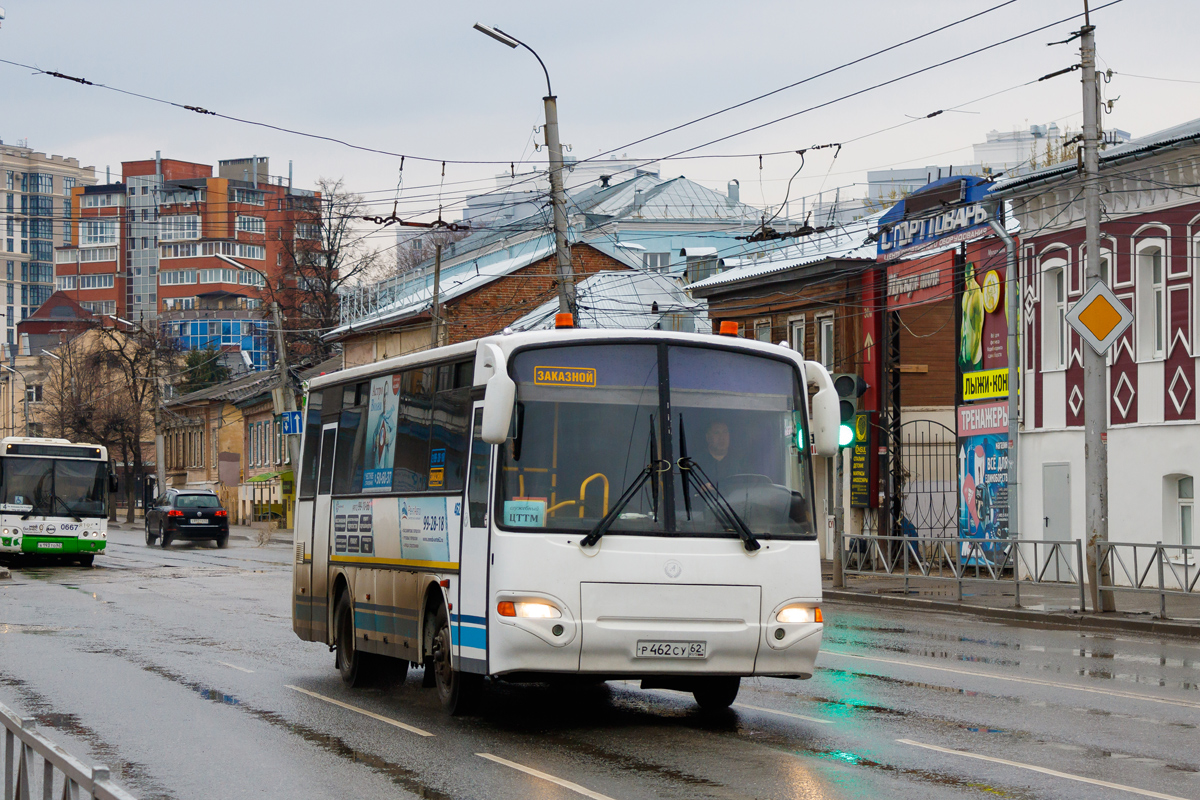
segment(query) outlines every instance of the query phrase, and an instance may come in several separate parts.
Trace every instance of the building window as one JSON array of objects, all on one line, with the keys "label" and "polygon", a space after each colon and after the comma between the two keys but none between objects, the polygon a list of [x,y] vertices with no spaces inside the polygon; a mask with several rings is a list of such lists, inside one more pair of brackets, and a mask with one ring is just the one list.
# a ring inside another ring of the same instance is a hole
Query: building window
[{"label": "building window", "polygon": [[62,177],[62,193],[69,196],[71,194],[71,190],[76,186],[76,179],[73,177]]},{"label": "building window", "polygon": [[80,225],[81,230],[80,245],[118,245],[118,227],[117,222],[104,220],[81,220]]},{"label": "building window", "polygon": [[260,217],[237,215],[236,220],[236,227],[238,231],[265,235],[265,219]]},{"label": "building window", "polygon": [[172,240],[199,239],[200,235],[200,217],[196,215],[169,215],[161,217],[159,221],[160,239],[165,241]]},{"label": "building window", "polygon": [[30,384],[26,386],[26,403],[40,403],[43,399],[43,384]]},{"label": "building window", "polygon": [[307,240],[321,240],[321,229],[320,225],[307,223],[298,223],[295,227],[295,238]]},{"label": "building window", "polygon": [[1164,248],[1161,243],[1148,243],[1137,249],[1137,283],[1136,287],[1138,328],[1137,332],[1139,361],[1162,358],[1164,354],[1165,326],[1166,321]]},{"label": "building window", "polygon": [[789,321],[789,339],[792,349],[803,358],[805,351],[805,321],[803,317]]},{"label": "building window", "polygon": [[1065,261],[1056,260],[1043,267],[1043,370],[1065,369],[1067,345],[1066,310]]},{"label": "building window", "polygon": [[770,319],[756,320],[754,328],[754,336],[755,340],[769,343],[771,339],[772,328]]},{"label": "building window", "polygon": [[835,359],[834,336],[834,321],[831,315],[818,319],[819,335],[819,353],[820,361],[828,371],[833,372]]},{"label": "building window", "polygon": [[670,252],[664,253],[645,253],[643,257],[645,268],[662,271],[666,270],[669,266],[670,260]]}]

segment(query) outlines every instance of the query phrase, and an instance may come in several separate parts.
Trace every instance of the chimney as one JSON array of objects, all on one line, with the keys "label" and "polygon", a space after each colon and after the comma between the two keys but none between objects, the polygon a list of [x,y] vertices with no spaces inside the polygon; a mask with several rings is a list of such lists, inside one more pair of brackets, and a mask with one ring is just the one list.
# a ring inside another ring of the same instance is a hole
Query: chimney
[{"label": "chimney", "polygon": [[106,166],[106,177],[105,184],[111,184],[111,170],[110,166]]},{"label": "chimney", "polygon": [[155,162],[156,168],[155,173],[156,177],[161,179],[162,173],[161,155],[161,151],[156,151]]},{"label": "chimney", "polygon": [[293,186],[293,164],[292,160],[289,160],[288,180],[288,184],[287,184],[289,192],[290,193]]},{"label": "chimney", "polygon": [[634,193],[633,210],[639,210],[642,208],[644,203],[643,190],[637,188]]},{"label": "chimney", "polygon": [[25,356],[29,356],[30,352],[29,333],[20,333],[20,355]]},{"label": "chimney", "polygon": [[600,177],[600,183],[602,188],[606,188],[609,187],[609,183],[612,176],[607,174],[601,174]]},{"label": "chimney", "polygon": [[727,188],[727,205],[731,206],[740,202],[740,183],[736,178],[729,181]]}]

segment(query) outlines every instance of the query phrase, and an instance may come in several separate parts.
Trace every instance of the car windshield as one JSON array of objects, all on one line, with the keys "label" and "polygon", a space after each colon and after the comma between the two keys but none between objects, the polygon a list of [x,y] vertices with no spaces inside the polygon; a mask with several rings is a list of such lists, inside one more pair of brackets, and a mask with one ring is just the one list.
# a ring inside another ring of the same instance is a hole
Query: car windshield
[{"label": "car windshield", "polygon": [[0,501],[7,510],[49,516],[81,516],[101,517],[107,514],[107,470],[105,462],[31,457],[5,457],[0,462]]},{"label": "car windshield", "polygon": [[[757,537],[814,537],[807,453],[796,444],[803,441],[805,423],[797,370],[793,364],[744,352],[707,347],[617,343],[524,350],[514,356],[509,370],[517,384],[517,401],[510,438],[501,449],[497,520],[504,527],[590,532],[615,507],[608,533],[737,536],[736,523],[713,506],[727,503]],[[666,408],[670,409],[669,424],[663,424]]]},{"label": "car windshield", "polygon": [[196,495],[178,495],[175,500],[175,507],[180,508],[217,508],[221,506],[216,496],[204,494],[198,494]]}]

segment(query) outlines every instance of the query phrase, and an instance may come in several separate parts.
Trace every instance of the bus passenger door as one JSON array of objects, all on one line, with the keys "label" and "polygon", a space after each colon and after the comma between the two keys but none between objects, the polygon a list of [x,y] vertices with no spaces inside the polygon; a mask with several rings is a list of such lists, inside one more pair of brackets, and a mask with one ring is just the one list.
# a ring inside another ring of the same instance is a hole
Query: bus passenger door
[{"label": "bus passenger door", "polygon": [[335,446],[338,423],[332,422],[322,426],[321,431],[318,478],[312,525],[313,531],[312,562],[312,623],[318,641],[331,642],[331,635],[329,625],[330,604],[328,579],[331,536],[331,497],[334,469]]},{"label": "bus passenger door", "polygon": [[488,500],[491,488],[492,447],[481,439],[482,403],[475,403],[472,414],[472,438],[464,496],[465,508],[462,517],[458,594],[455,604],[456,613],[451,615],[452,629],[459,670],[470,673],[487,674],[487,643],[489,544],[489,529]]}]

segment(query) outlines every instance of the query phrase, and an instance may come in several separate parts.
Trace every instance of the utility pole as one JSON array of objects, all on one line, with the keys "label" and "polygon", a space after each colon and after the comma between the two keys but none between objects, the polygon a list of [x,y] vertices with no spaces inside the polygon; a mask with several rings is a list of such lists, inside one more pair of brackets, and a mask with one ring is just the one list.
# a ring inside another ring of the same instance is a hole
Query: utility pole
[{"label": "utility pole", "polygon": [[[272,301],[271,305],[277,352],[278,384],[284,412],[293,412],[297,410],[295,398],[295,394],[290,385],[287,355],[282,318],[278,301]],[[288,447],[294,474],[298,475],[300,467],[300,437],[294,434],[288,436]]]},{"label": "utility pole", "polygon": [[832,559],[832,584],[834,588],[844,588],[844,496],[842,484],[843,478],[843,449],[839,448],[835,456],[829,459],[827,469],[834,470],[835,474],[834,485],[834,522],[835,526]]},{"label": "utility pole", "polygon": [[549,153],[551,197],[556,247],[559,304],[559,313],[572,313],[576,327],[579,323],[576,302],[574,278],[567,236],[566,202],[562,174],[563,163],[561,145],[559,138],[556,97],[549,93],[544,99],[546,124],[545,123],[546,143]]},{"label": "utility pole", "polygon": [[442,248],[442,243],[435,243],[435,254],[434,277],[431,310],[431,348],[435,348],[439,345],[440,307],[440,279]]},{"label": "utility pole", "polygon": [[[1108,501],[1107,428],[1108,399],[1106,357],[1086,345],[1082,348],[1084,372],[1085,519],[1092,608],[1098,611],[1116,611],[1112,590],[1101,592],[1098,583],[1111,584],[1108,575],[1098,577],[1099,544],[1108,541]],[[1081,63],[1083,95],[1083,147],[1086,255],[1084,285],[1085,292],[1101,280],[1100,223],[1099,132],[1099,76],[1095,68],[1096,54],[1094,27],[1090,24],[1089,3],[1085,0],[1085,23],[1081,32]]]}]

